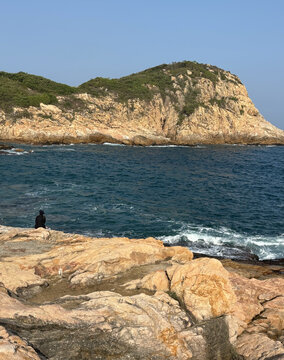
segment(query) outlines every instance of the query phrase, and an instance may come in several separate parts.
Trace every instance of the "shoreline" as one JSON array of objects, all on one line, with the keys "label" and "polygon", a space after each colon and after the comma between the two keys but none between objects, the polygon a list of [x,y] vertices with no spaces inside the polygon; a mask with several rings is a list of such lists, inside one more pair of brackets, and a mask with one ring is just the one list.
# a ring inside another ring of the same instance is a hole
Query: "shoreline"
[{"label": "shoreline", "polygon": [[175,142],[171,141],[163,143],[157,143],[153,142],[148,144],[124,142],[113,142],[108,139],[105,141],[82,141],[74,139],[67,142],[65,141],[52,141],[36,142],[23,140],[13,139],[0,139],[0,150],[2,145],[6,145],[15,144],[31,146],[62,146],[85,145],[103,145],[116,146],[139,147],[143,148],[148,147],[187,147],[210,146],[260,146],[267,147],[271,146],[276,147],[280,147],[284,146],[284,142],[281,143],[277,142],[267,142],[269,143],[261,142],[214,142],[201,142],[185,143]]},{"label": "shoreline", "polygon": [[[265,260],[258,259],[257,255],[251,254],[252,255],[253,255],[251,259],[241,259],[225,257],[217,256],[213,256],[201,253],[193,252],[194,256],[194,258],[201,258],[205,257],[210,258],[221,260],[229,260],[240,263],[241,264],[246,264],[262,266],[282,266],[284,267],[284,258],[274,259],[263,259]],[[284,273],[284,268],[283,269],[283,275]],[[254,257],[256,258],[254,260],[253,256]]]},{"label": "shoreline", "polygon": [[216,358],[217,354],[222,354],[221,359],[253,360],[265,353],[267,358],[284,355],[283,323],[284,272],[276,266],[262,266],[243,264],[228,259],[220,260],[209,257],[197,257],[187,248],[179,246],[166,246],[159,240],[152,238],[140,239],[118,238],[95,238],[45,229],[20,228],[0,226],[0,345],[4,346],[4,355],[24,351],[34,354],[33,360],[39,360],[37,353],[47,358],[55,358],[59,360],[80,358],[81,353],[87,354],[86,359],[93,359],[95,354],[100,359],[115,357],[122,360],[126,358],[133,359],[159,359],[177,360],[194,359],[206,360]]}]

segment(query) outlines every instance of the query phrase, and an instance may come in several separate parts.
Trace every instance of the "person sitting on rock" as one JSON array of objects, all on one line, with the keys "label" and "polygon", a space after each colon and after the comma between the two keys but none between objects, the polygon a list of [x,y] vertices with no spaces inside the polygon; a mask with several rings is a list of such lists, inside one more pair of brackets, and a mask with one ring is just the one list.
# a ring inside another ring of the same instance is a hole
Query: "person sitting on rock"
[{"label": "person sitting on rock", "polygon": [[36,229],[40,227],[45,228],[47,227],[45,225],[46,221],[46,217],[44,215],[44,211],[42,210],[40,210],[38,215],[35,220],[35,227]]}]

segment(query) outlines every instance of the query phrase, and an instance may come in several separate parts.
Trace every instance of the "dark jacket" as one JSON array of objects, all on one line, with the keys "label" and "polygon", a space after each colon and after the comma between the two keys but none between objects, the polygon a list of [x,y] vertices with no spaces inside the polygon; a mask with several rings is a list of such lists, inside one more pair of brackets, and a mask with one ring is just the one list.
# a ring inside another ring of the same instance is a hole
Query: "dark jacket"
[{"label": "dark jacket", "polygon": [[36,218],[35,223],[35,228],[37,228],[41,227],[46,228],[45,224],[46,222],[46,218],[43,214],[39,214]]}]

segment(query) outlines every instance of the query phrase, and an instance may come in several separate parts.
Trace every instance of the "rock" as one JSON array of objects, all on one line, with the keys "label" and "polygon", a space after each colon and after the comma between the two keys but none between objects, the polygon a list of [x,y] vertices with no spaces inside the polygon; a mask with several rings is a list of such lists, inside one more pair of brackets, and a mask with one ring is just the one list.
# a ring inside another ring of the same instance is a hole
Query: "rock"
[{"label": "rock", "polygon": [[184,303],[186,307],[194,316],[197,320],[208,319],[225,314],[230,314],[236,301],[236,297],[229,280],[229,274],[223,267],[220,261],[215,259],[201,258],[192,261],[185,265],[179,265],[175,266],[171,269],[166,269],[171,282],[170,287],[171,291],[175,292],[181,299]]},{"label": "rock", "polygon": [[0,144],[0,150],[11,150],[12,148],[13,147],[5,144]]},{"label": "rock", "polygon": [[[0,291],[0,320],[7,330],[16,333],[19,338],[26,339],[32,347],[37,349],[44,358],[60,360],[71,359],[101,359],[114,358],[122,360],[131,359],[176,360],[200,359],[209,360],[221,355],[223,360],[239,359],[229,341],[230,337],[226,318],[213,319],[194,326],[187,314],[180,307],[176,301],[163,292],[157,292],[154,297],[143,294],[127,297],[111,292],[96,292],[81,296],[67,296],[60,299],[61,306],[54,304],[38,306],[28,306]],[[68,309],[68,303],[74,304]]]},{"label": "rock", "polygon": [[149,274],[145,276],[141,279],[134,280],[130,282],[125,284],[126,289],[139,289],[141,288],[150,290],[154,291],[158,290],[159,291],[169,291],[170,287],[169,280],[167,276],[166,271],[160,270],[157,271]]},{"label": "rock", "polygon": [[[240,327],[239,331],[240,333],[246,329],[253,319],[264,311],[264,305],[268,309],[271,303],[272,308],[275,303],[270,301],[277,297],[283,298],[284,292],[284,278],[274,278],[265,280],[249,279],[244,278],[236,274],[231,273],[229,278],[237,298],[233,311],[234,317],[238,320]],[[283,326],[283,321],[279,321]],[[283,312],[281,316],[283,317]]]},{"label": "rock", "polygon": [[46,286],[47,282],[44,278],[42,278],[29,269],[25,269],[19,264],[4,261],[0,263],[0,282],[3,283],[6,288],[16,293],[24,295],[25,292],[31,292],[31,294],[40,291],[40,287]]},{"label": "rock", "polygon": [[[106,239],[92,238],[45,229],[25,229],[0,226],[0,353],[0,358],[7,359],[13,356],[17,359],[100,359],[115,358],[121,360],[147,359],[152,360],[173,359],[224,360],[281,358],[283,353],[284,299],[284,279],[279,271],[280,265],[271,265],[262,267],[222,260],[229,271],[225,269],[220,261],[212,258],[201,258],[193,260],[190,250],[180,247],[164,247],[163,243],[153,238],[141,239],[116,238]],[[269,277],[264,280],[254,279],[254,275],[260,278]],[[277,277],[270,278],[277,271]]]},{"label": "rock", "polygon": [[171,253],[171,248],[172,250],[172,259],[171,259],[173,263],[185,264],[193,259],[193,254],[188,248],[180,246],[169,247],[169,253]]},{"label": "rock", "polygon": [[239,337],[235,345],[237,352],[241,355],[247,360],[255,360],[284,359],[284,348],[281,342],[277,341],[273,341],[266,336],[262,334],[247,334],[245,333]]},{"label": "rock", "polygon": [[[69,278],[70,284],[75,285],[88,286],[98,281],[124,272],[136,266],[151,264],[168,259],[183,256],[187,259],[192,259],[192,253],[187,249],[183,250],[179,247],[164,247],[163,242],[153,238],[141,239],[115,238],[101,238],[95,239],[78,235],[68,234],[42,228],[36,229],[21,229],[5,227],[0,227],[0,251],[5,257],[4,261],[0,262],[0,281],[9,289],[14,292],[22,292],[24,287],[28,290],[36,286],[45,286],[48,278],[56,276],[62,271],[63,276]],[[15,249],[24,251],[23,256],[15,255]]]},{"label": "rock", "polygon": [[[84,353],[86,358],[106,358],[110,355],[120,359],[127,359],[127,353],[130,359],[141,359],[145,358],[162,359],[166,358],[173,359],[188,359],[192,356],[184,341],[182,332],[190,323],[188,318],[175,301],[163,293],[158,293],[154,298],[143,294],[132,297],[122,297],[121,295],[109,292],[98,292],[86,295],[77,309],[65,310],[57,305],[46,305],[39,307],[28,307],[21,305],[16,299],[10,299],[3,295],[1,299],[0,319],[3,324],[12,331],[16,329],[19,335],[28,339],[33,346],[40,350],[42,354],[48,358],[64,359],[68,358],[81,359]],[[21,319],[19,323],[17,319]]]},{"label": "rock", "polygon": [[281,273],[284,269],[282,266],[268,266],[253,264],[242,263],[228,259],[222,259],[224,260],[220,260],[225,269],[229,271],[240,275],[243,277],[249,278],[264,279],[268,277],[276,277],[279,273],[281,276]]},{"label": "rock", "polygon": [[10,335],[3,326],[0,326],[0,360],[11,360],[9,359],[17,360],[40,360],[41,358],[37,355],[36,351],[23,340],[15,335]]}]

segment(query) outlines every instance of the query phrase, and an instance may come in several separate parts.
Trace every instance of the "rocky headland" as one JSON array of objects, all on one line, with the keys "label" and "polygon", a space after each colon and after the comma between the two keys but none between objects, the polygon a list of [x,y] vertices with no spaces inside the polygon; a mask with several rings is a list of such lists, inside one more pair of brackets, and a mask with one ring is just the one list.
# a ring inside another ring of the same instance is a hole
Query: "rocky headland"
[{"label": "rocky headland", "polygon": [[284,290],[283,265],[254,265],[210,258],[195,258],[189,249],[182,247],[164,247],[162,242],[153,238],[141,239],[115,238],[93,238],[45,229],[28,229],[0,226],[0,359],[36,360],[43,359],[65,360],[96,359],[154,359],[195,359],[199,360],[228,359],[284,359]]},{"label": "rocky headland", "polygon": [[166,145],[171,144],[184,145],[207,144],[284,144],[284,131],[277,128],[265,120],[256,108],[249,97],[246,89],[238,77],[215,66],[187,61],[166,65],[166,64],[118,79],[95,78],[75,88],[63,84],[59,84],[41,77],[22,73],[13,74],[0,72],[0,140],[38,144],[102,143],[106,142],[130,145]]}]

